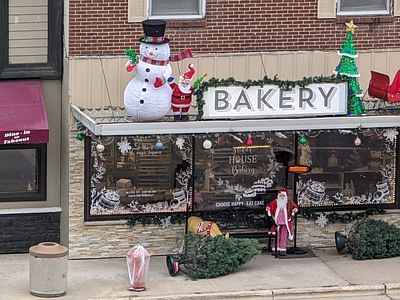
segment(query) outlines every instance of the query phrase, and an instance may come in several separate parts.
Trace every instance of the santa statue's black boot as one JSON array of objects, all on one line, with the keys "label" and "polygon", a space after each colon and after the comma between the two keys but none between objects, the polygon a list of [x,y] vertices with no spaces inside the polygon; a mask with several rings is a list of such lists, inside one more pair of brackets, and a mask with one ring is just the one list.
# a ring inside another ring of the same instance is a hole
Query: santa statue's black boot
[{"label": "santa statue's black boot", "polygon": [[175,116],[174,114],[174,121],[181,121],[181,115],[180,114],[176,114]]},{"label": "santa statue's black boot", "polygon": [[189,120],[189,116],[186,114],[182,114],[181,116],[181,120],[184,121],[188,121]]}]

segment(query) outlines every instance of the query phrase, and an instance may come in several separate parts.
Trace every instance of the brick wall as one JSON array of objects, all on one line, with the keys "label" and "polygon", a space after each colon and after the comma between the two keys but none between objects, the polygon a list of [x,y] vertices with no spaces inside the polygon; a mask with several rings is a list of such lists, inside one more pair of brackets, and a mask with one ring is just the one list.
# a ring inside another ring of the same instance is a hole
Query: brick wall
[{"label": "brick wall", "polygon": [[[206,13],[206,19],[199,21],[187,22],[170,22],[165,35],[171,39],[171,47],[173,51],[187,47],[192,48],[195,53],[204,53],[295,50],[339,50],[345,38],[345,18],[331,19],[317,19],[317,0],[207,0]],[[127,23],[127,0],[100,0],[92,1],[70,0],[69,22],[70,28],[69,36],[70,40],[69,51],[70,55],[110,55],[123,54],[125,47],[138,48],[138,40],[143,32],[140,23]],[[400,17],[382,17],[375,23],[372,18],[356,18],[355,22],[358,26],[355,38],[355,42],[358,49],[384,49],[400,47]]]}]

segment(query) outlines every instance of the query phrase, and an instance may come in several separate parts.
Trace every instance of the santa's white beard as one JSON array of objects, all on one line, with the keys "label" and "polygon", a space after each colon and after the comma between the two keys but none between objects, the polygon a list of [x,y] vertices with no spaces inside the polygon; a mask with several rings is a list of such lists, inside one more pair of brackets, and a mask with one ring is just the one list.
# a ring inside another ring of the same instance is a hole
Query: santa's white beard
[{"label": "santa's white beard", "polygon": [[280,208],[285,208],[287,204],[288,200],[286,199],[279,199],[278,197],[277,202],[277,207]]},{"label": "santa's white beard", "polygon": [[190,91],[190,87],[191,89],[190,85],[184,85],[180,83],[178,85],[181,92],[185,93],[189,93]]}]

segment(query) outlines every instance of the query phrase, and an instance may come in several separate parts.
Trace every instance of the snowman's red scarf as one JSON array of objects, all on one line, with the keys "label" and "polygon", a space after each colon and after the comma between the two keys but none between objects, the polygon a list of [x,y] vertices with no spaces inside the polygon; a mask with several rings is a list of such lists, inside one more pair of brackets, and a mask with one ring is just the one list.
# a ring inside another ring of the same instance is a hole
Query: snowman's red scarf
[{"label": "snowman's red scarf", "polygon": [[162,66],[167,65],[169,62],[169,60],[155,60],[145,57],[141,55],[140,58],[141,61],[155,65]]},{"label": "snowman's red scarf", "polygon": [[192,51],[189,47],[188,49],[181,50],[178,54],[174,54],[170,56],[170,61],[179,61],[189,57],[193,57]]},{"label": "snowman's red scarf", "polygon": [[179,61],[189,57],[193,57],[192,51],[189,47],[189,49],[185,49],[176,54],[171,55],[169,60],[155,60],[145,57],[142,55],[140,56],[140,60],[142,60],[144,62],[149,63],[155,65],[162,66],[166,65],[171,61]]}]

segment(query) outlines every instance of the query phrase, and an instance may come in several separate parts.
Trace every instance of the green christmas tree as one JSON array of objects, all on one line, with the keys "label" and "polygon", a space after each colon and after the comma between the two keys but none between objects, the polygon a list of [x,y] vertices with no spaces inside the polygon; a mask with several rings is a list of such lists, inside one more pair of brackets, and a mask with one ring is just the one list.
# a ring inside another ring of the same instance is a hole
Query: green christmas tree
[{"label": "green christmas tree", "polygon": [[339,64],[338,64],[335,69],[333,73],[348,77],[348,111],[350,115],[359,115],[365,112],[362,100],[363,95],[358,81],[358,78],[360,75],[354,59],[358,57],[356,49],[353,42],[353,37],[354,31],[357,26],[353,23],[353,19],[348,23],[346,23],[346,27],[347,34],[346,39],[341,49],[338,53],[341,57]]}]

